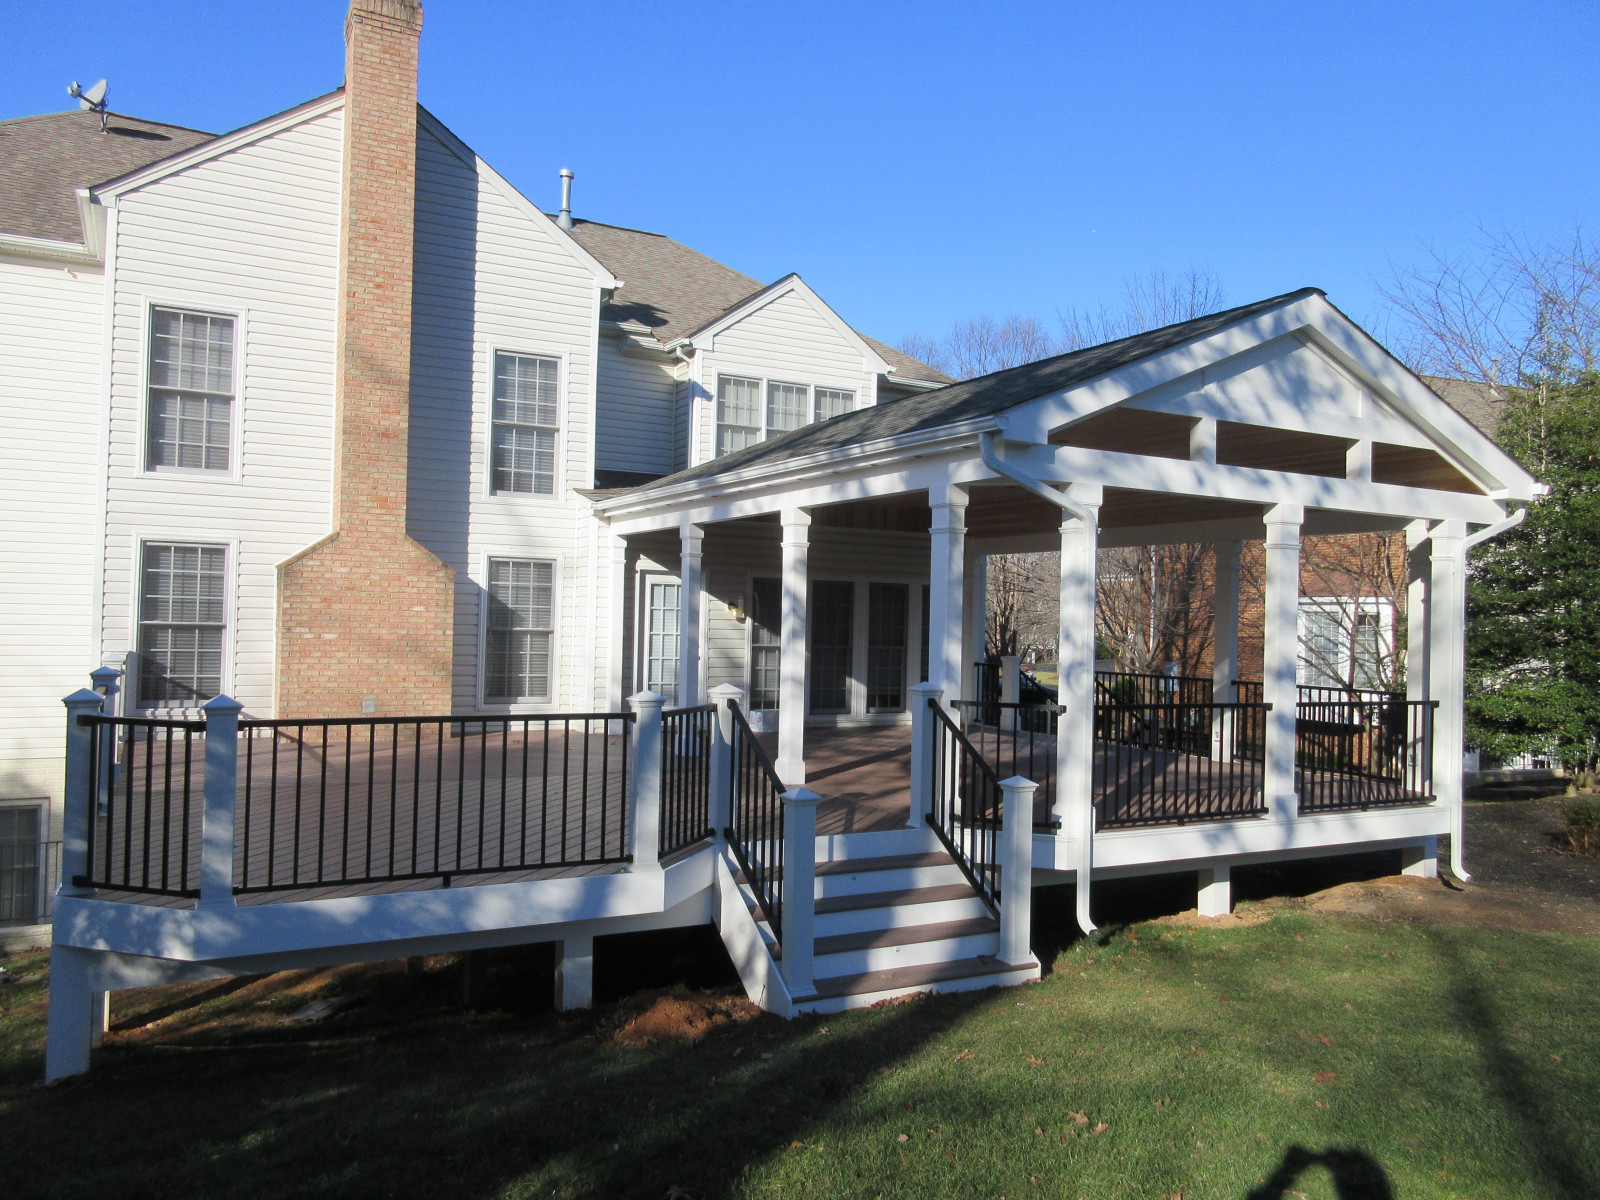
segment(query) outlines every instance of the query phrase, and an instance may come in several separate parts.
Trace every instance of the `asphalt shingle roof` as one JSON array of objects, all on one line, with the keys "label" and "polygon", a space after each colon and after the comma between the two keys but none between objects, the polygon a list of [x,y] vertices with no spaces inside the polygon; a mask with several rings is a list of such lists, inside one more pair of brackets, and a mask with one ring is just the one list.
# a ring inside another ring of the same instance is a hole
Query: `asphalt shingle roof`
[{"label": "asphalt shingle roof", "polygon": [[1480,432],[1492,439],[1495,437],[1502,400],[1488,383],[1456,378],[1425,375],[1421,379],[1448,404],[1475,426]]},{"label": "asphalt shingle roof", "polygon": [[1139,360],[1192,341],[1277,306],[1312,295],[1322,295],[1320,289],[1304,289],[983,376],[813,424],[645,485],[649,489],[707,478],[761,464],[835,450],[888,437],[930,430],[978,417],[994,415],[1048,393],[1081,384]]},{"label": "asphalt shingle roof", "polygon": [[213,134],[117,114],[109,114],[106,133],[101,132],[99,115],[91,111],[79,110],[0,121],[0,233],[77,243],[84,239],[74,189],[100,184],[212,139]]}]

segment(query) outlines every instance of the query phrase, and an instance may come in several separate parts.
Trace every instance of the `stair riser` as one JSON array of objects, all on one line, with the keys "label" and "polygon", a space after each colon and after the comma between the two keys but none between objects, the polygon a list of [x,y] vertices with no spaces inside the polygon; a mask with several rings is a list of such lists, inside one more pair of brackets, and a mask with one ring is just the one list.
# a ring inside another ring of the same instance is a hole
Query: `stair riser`
[{"label": "stair riser", "polygon": [[970,897],[929,903],[896,905],[816,915],[814,929],[815,936],[822,937],[837,934],[896,928],[992,916],[976,895]]},{"label": "stair riser", "polygon": [[1039,972],[1036,967],[1032,972],[1018,972],[999,975],[985,975],[903,988],[845,996],[834,997],[824,1000],[811,1002],[799,1001],[795,1007],[797,1012],[824,1014],[868,1007],[883,1000],[925,992],[949,993],[1018,985],[1038,978]]},{"label": "stair riser", "polygon": [[846,895],[856,895],[964,883],[965,877],[954,863],[940,866],[906,867],[880,871],[868,871],[857,874],[817,876],[817,898]]},{"label": "stair riser", "polygon": [[813,973],[815,978],[828,978],[907,966],[945,963],[967,958],[996,955],[999,947],[998,935],[993,933],[899,945],[872,947],[816,956]]}]

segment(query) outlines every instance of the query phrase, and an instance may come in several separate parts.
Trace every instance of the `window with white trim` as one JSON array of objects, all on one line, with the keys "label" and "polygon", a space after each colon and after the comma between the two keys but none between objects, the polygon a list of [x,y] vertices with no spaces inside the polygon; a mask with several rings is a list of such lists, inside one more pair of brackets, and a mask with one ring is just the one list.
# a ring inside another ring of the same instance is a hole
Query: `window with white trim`
[{"label": "window with white trim", "polygon": [[513,559],[490,559],[487,592],[488,607],[485,660],[485,700],[493,702],[538,701],[551,700],[555,563],[550,561]]},{"label": "window with white trim", "polygon": [[193,707],[221,693],[223,656],[227,625],[226,580],[228,551],[222,546],[148,542],[141,549],[137,703],[142,707]]},{"label": "window with white trim", "polygon": [[235,321],[231,317],[159,307],[152,308],[147,384],[147,468],[229,472],[234,400],[234,353]]},{"label": "window with white trim", "polygon": [[492,457],[493,491],[554,496],[559,418],[558,390],[559,364],[554,358],[498,352],[494,356]]},{"label": "window with white trim", "polygon": [[678,698],[678,680],[681,646],[681,585],[677,580],[659,576],[649,576],[647,580],[645,676],[644,688],[665,697],[667,706],[675,706]]},{"label": "window with white trim", "polygon": [[809,412],[808,386],[788,383],[770,382],[767,388],[766,436],[770,439],[799,428],[807,423]]},{"label": "window with white trim", "polygon": [[760,407],[760,381],[736,376],[718,376],[716,455],[720,457],[755,444],[761,440]]},{"label": "window with white trim", "polygon": [[1397,652],[1394,640],[1394,606],[1385,598],[1302,597],[1299,604],[1299,656],[1297,682],[1303,685],[1341,687],[1374,688],[1383,686],[1387,666]]},{"label": "window with white trim", "polygon": [[818,387],[814,389],[817,421],[825,421],[853,410],[855,395],[853,391],[841,389]]}]

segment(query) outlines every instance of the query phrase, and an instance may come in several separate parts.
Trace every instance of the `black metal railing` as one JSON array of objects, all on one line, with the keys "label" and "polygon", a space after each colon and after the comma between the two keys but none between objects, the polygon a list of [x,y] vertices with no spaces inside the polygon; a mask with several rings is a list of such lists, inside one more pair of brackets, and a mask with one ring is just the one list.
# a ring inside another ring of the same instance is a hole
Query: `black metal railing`
[{"label": "black metal railing", "polygon": [[1297,709],[1296,744],[1299,808],[1302,813],[1337,811],[1399,805],[1431,803],[1435,799],[1432,778],[1432,729],[1436,701],[1407,701],[1402,695],[1378,693],[1380,700],[1335,691],[1328,699],[1302,700]]},{"label": "black metal railing", "polygon": [[710,805],[710,772],[713,724],[716,719],[716,705],[709,704],[695,707],[662,710],[662,766],[659,853],[664,856],[712,836]]},{"label": "black metal railing", "polygon": [[928,699],[931,735],[929,739],[931,808],[925,819],[990,910],[998,915],[1002,885],[997,856],[1003,813],[999,776],[938,703]]},{"label": "black metal railing", "polygon": [[203,722],[80,714],[78,724],[91,727],[89,771],[87,873],[71,880],[74,885],[180,897],[198,897],[203,799]]},{"label": "black metal railing", "polygon": [[[1327,685],[1309,685],[1299,684],[1297,688],[1297,703],[1328,703],[1346,700],[1355,700],[1363,702],[1379,702],[1405,699],[1405,693],[1386,689],[1355,688]],[[1237,699],[1241,702],[1261,703],[1264,693],[1264,684],[1258,680],[1234,681]]]},{"label": "black metal railing", "polygon": [[43,842],[30,841],[0,843],[0,927],[28,926],[45,923],[50,919],[54,894],[60,882],[62,842],[58,841]]},{"label": "black metal railing", "polygon": [[1206,705],[1214,702],[1214,686],[1212,678],[1139,672],[1095,671],[1096,701],[1101,704],[1149,705],[1167,703]]},{"label": "black metal railing", "polygon": [[733,720],[733,737],[730,749],[733,790],[730,812],[731,822],[723,833],[768,923],[775,940],[781,944],[782,901],[781,878],[784,855],[784,816],[782,796],[785,789],[768,755],[758,741],[737,701],[728,701]]},{"label": "black metal railing", "polygon": [[1097,829],[1221,820],[1256,815],[1264,811],[1262,796],[1266,720],[1269,707],[1261,704],[1097,704],[1095,711],[1096,751],[1093,776]]},{"label": "black metal railing", "polygon": [[1021,704],[999,703],[989,706],[980,701],[963,701],[954,705],[962,720],[961,728],[968,740],[1001,780],[1019,775],[1036,783],[1033,823],[1037,830],[1053,830],[1059,822],[1053,817],[1057,755],[1056,723],[1061,709],[1056,704]]},{"label": "black metal railing", "polygon": [[1002,664],[997,658],[974,663],[974,676],[976,701],[979,706],[979,719],[986,724],[997,724],[999,720],[999,708],[1003,694],[1003,677]]},{"label": "black metal railing", "polygon": [[239,893],[438,878],[448,887],[455,877],[628,862],[628,769],[630,712],[520,716],[242,720],[234,884]]}]

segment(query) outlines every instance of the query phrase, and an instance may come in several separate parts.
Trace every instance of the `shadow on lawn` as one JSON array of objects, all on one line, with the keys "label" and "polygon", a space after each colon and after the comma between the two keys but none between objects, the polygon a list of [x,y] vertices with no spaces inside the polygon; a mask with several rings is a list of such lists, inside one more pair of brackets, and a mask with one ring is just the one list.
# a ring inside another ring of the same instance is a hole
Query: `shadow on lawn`
[{"label": "shadow on lawn", "polygon": [[1246,1200],[1282,1200],[1307,1170],[1317,1166],[1325,1167],[1329,1172],[1338,1200],[1393,1200],[1394,1192],[1387,1175],[1377,1162],[1361,1151],[1348,1149],[1329,1149],[1319,1154],[1297,1145],[1289,1147],[1274,1173],[1262,1184],[1247,1194]]}]

